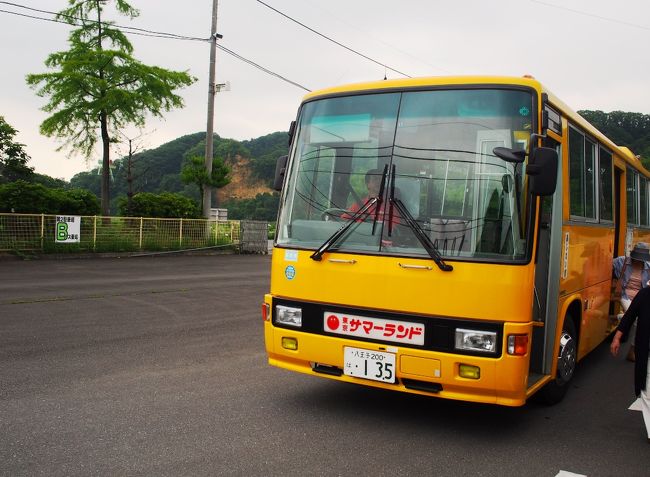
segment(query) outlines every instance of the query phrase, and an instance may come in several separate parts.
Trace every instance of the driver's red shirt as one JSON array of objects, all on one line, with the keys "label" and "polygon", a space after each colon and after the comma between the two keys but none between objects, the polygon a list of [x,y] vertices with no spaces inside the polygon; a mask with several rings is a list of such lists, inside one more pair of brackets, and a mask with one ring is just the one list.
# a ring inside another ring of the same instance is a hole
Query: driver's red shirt
[{"label": "driver's red shirt", "polygon": [[[351,205],[348,213],[342,214],[341,217],[345,219],[351,219],[357,212],[363,208],[366,203],[372,199],[372,197],[367,196],[360,201]],[[389,219],[390,207],[386,207],[386,201],[382,201],[380,207],[378,217],[378,221],[382,222]],[[401,223],[399,212],[396,207],[392,207],[392,225],[394,226]],[[375,202],[366,212],[366,219],[374,220],[377,205]],[[359,217],[357,221],[363,221],[365,217]]]}]

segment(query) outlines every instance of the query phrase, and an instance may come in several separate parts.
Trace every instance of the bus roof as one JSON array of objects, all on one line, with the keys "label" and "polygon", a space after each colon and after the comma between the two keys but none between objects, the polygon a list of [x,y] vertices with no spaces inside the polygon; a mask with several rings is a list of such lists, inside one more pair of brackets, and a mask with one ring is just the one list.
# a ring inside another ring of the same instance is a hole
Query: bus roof
[{"label": "bus roof", "polygon": [[350,92],[365,92],[375,90],[381,90],[414,88],[432,86],[461,85],[474,85],[478,84],[493,85],[515,85],[528,86],[540,91],[543,89],[540,83],[533,78],[527,77],[485,76],[453,76],[445,77],[441,76],[439,77],[429,77],[396,79],[349,84],[334,87],[320,90],[309,93],[304,97],[305,101],[316,97],[347,93]]},{"label": "bus roof", "polygon": [[609,148],[633,167],[642,171],[644,175],[650,176],[650,172],[644,168],[639,159],[626,147],[621,147],[617,145],[595,127],[562,101],[534,78],[527,75],[522,77],[500,76],[462,76],[407,78],[347,84],[311,92],[304,96],[303,102],[311,100],[319,97],[358,92],[384,91],[394,89],[399,90],[411,88],[418,88],[431,86],[486,85],[499,85],[522,86],[530,87],[540,94],[544,93],[548,96],[549,104],[559,110],[569,120]]}]

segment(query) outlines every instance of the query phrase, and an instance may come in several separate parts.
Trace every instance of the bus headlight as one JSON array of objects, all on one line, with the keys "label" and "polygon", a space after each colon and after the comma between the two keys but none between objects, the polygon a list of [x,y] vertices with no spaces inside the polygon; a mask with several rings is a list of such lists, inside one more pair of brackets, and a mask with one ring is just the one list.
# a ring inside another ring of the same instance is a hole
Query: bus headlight
[{"label": "bus headlight", "polygon": [[497,333],[495,332],[482,330],[456,329],[455,336],[455,350],[489,353],[495,353],[497,344]]},{"label": "bus headlight", "polygon": [[302,312],[301,308],[287,307],[288,306],[277,305],[276,308],[275,320],[277,324],[285,325],[295,327],[302,327]]}]

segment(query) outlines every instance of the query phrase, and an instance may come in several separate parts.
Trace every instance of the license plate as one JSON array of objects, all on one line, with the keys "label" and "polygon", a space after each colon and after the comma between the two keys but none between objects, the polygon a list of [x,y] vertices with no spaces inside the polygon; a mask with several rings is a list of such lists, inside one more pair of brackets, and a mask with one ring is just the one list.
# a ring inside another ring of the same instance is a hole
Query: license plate
[{"label": "license plate", "polygon": [[350,347],[344,347],[344,374],[355,377],[390,383],[395,383],[395,354]]}]

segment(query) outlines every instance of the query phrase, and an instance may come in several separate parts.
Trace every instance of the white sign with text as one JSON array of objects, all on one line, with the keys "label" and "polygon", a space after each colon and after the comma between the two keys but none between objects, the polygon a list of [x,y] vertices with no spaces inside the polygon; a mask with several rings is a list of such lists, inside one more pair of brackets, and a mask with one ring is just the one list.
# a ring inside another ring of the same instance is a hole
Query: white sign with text
[{"label": "white sign with text", "polygon": [[56,216],[55,241],[57,243],[76,243],[80,242],[81,216]]}]

